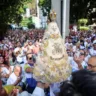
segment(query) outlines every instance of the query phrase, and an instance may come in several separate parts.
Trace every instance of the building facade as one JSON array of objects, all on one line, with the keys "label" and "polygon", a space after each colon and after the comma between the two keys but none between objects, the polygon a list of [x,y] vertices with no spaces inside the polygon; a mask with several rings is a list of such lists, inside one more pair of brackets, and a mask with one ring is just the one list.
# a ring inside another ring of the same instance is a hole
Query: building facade
[{"label": "building facade", "polygon": [[70,0],[52,0],[52,9],[54,9],[57,14],[57,16],[56,21],[58,25],[61,32],[63,38],[66,38],[64,37],[69,35],[69,19],[70,5]]}]

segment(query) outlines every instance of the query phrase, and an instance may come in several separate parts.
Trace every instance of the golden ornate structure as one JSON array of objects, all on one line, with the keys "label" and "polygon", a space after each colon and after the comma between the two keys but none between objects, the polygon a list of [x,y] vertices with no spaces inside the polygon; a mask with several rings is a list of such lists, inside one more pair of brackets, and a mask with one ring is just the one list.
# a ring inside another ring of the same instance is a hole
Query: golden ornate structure
[{"label": "golden ornate structure", "polygon": [[56,19],[56,15],[57,15],[55,11],[52,9],[50,13],[50,15],[51,21],[55,21]]}]

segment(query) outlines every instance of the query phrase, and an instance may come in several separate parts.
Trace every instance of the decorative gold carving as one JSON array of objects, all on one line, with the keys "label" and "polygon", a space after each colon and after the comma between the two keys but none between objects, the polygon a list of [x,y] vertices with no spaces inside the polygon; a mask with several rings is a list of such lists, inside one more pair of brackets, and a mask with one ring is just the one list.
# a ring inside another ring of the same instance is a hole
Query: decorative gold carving
[{"label": "decorative gold carving", "polygon": [[55,11],[53,10],[51,10],[50,15],[51,20],[54,21],[56,20],[56,15],[57,15]]}]

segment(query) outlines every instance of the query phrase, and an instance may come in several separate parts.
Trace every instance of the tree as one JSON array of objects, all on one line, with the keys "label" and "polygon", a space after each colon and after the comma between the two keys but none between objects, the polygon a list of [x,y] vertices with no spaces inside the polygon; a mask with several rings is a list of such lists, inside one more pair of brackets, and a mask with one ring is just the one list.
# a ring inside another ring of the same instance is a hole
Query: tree
[{"label": "tree", "polygon": [[7,28],[7,24],[14,23],[18,23],[21,19],[21,13],[23,13],[24,12],[23,7],[25,2],[32,2],[32,0],[0,0],[0,36],[4,35],[4,33],[5,33]]},{"label": "tree", "polygon": [[39,5],[43,13],[43,16],[48,16],[50,19],[49,13],[50,15],[51,5],[51,0],[40,0],[39,3]]},{"label": "tree", "polygon": [[82,18],[86,18],[91,19],[90,16],[92,12],[93,8],[95,8],[96,7],[96,3],[95,0],[70,0],[70,21],[72,21],[76,20],[77,23],[78,19]]}]

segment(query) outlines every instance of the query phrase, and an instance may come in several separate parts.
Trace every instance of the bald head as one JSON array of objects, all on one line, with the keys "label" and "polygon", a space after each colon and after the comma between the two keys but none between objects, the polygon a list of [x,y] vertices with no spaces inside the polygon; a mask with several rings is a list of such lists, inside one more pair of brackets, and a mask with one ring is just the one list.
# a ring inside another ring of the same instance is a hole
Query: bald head
[{"label": "bald head", "polygon": [[92,71],[96,72],[96,56],[93,56],[89,58],[88,63],[88,69]]},{"label": "bald head", "polygon": [[19,77],[21,74],[22,70],[21,66],[17,65],[14,67],[14,72],[17,77]]},{"label": "bald head", "polygon": [[21,66],[17,65],[14,67],[14,71],[17,70],[21,69]]}]

